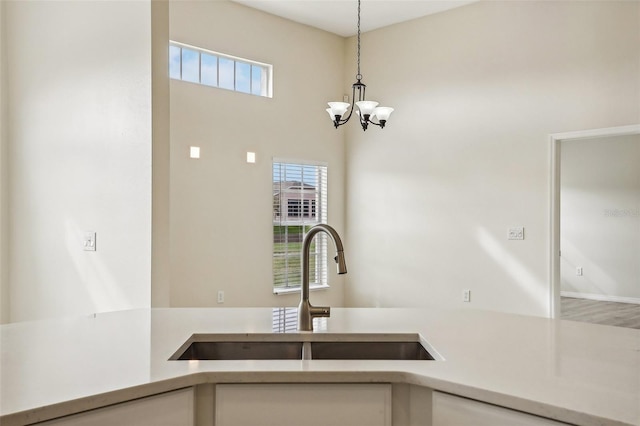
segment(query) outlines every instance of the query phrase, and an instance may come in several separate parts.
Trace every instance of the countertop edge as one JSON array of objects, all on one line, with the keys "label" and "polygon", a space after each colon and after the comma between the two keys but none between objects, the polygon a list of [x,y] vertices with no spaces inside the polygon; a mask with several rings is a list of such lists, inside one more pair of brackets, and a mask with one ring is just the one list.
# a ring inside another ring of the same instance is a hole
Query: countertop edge
[{"label": "countertop edge", "polygon": [[471,386],[465,384],[427,377],[411,373],[406,373],[407,379],[404,383],[427,387],[434,390],[510,409],[565,423],[588,426],[638,426],[635,424],[585,413],[546,403],[542,403],[511,395]]},{"label": "countertop edge", "polygon": [[294,371],[239,371],[231,372],[201,371],[120,389],[19,412],[12,413],[0,416],[0,423],[4,426],[23,426],[71,415],[193,386],[205,384],[252,383],[393,383],[415,385],[523,412],[566,423],[587,426],[609,425],[614,426],[636,426],[630,423],[601,417],[564,408],[471,386],[404,371],[355,371],[351,372],[339,371],[306,372]]}]

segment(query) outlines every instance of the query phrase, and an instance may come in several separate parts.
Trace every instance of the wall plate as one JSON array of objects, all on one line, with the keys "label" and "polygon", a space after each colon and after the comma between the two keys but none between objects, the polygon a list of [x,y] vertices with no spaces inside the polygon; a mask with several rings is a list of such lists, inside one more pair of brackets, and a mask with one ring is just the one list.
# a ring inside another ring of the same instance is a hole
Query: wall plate
[{"label": "wall plate", "polygon": [[91,231],[87,231],[84,235],[83,242],[83,247],[85,251],[96,251],[96,232]]},{"label": "wall plate", "polygon": [[511,240],[524,240],[524,227],[510,227],[508,231],[508,239]]}]

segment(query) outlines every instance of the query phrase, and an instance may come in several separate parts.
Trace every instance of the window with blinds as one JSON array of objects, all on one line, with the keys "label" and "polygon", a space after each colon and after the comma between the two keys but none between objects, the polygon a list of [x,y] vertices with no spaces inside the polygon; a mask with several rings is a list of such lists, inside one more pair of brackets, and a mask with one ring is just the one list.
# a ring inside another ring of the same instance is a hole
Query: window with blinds
[{"label": "window with blinds", "polygon": [[[274,293],[286,292],[300,288],[302,275],[301,254],[302,242],[305,234],[313,226],[320,223],[327,223],[327,165],[319,163],[294,162],[274,160],[273,165],[273,283]],[[315,236],[311,246],[309,274],[311,288],[328,286],[327,277],[327,237],[323,232]]]}]

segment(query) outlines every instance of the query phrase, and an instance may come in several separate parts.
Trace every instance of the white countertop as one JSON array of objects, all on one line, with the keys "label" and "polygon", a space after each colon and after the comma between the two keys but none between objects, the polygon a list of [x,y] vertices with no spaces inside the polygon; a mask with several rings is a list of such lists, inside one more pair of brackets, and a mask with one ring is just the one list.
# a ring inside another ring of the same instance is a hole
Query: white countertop
[{"label": "white countertop", "polygon": [[331,361],[327,360],[217,361],[168,361],[169,357],[194,333],[266,333],[281,331],[276,308],[174,308],[124,311],[77,318],[1,325],[0,404],[0,424],[6,426],[30,423],[200,383],[269,382],[400,382],[416,384],[580,425],[640,425],[640,330],[473,310],[397,309],[332,309],[331,316],[316,333],[375,333],[398,332],[419,333],[444,357],[445,361]]}]

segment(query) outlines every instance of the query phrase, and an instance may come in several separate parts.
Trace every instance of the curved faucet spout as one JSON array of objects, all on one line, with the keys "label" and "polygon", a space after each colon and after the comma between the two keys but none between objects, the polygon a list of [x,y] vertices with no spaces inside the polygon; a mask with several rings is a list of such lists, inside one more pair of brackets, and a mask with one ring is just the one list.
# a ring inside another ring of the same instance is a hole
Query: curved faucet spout
[{"label": "curved faucet spout", "polygon": [[346,264],[342,242],[337,232],[331,226],[324,224],[318,224],[311,228],[305,236],[303,240],[302,249],[302,277],[301,300],[298,309],[298,331],[313,331],[313,317],[330,317],[330,307],[313,307],[309,301],[309,267],[310,247],[314,236],[320,232],[325,232],[330,236],[334,243],[337,253],[334,259],[337,264],[337,274],[347,274]]}]

